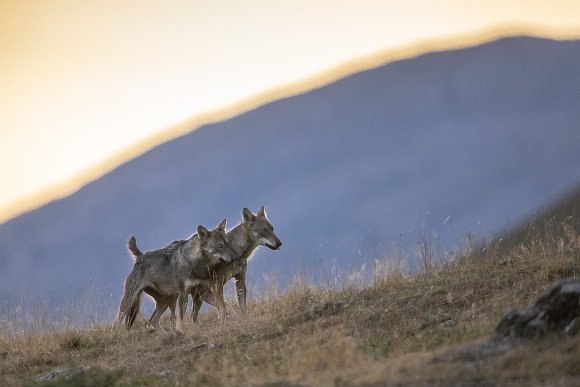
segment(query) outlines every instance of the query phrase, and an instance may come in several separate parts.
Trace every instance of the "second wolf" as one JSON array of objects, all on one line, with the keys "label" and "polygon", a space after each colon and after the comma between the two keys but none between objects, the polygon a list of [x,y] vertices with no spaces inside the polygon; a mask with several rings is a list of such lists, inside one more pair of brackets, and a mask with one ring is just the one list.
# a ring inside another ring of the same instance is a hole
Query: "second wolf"
[{"label": "second wolf", "polygon": [[[221,263],[215,266],[210,287],[204,284],[192,288],[191,292],[193,304],[191,315],[194,322],[204,301],[218,308],[218,318],[223,321],[226,317],[225,304],[223,296],[223,288],[226,282],[233,277],[236,281],[235,285],[241,313],[245,315],[247,290],[246,285],[246,276],[248,259],[258,246],[265,246],[273,250],[277,250],[283,245],[274,232],[274,228],[267,218],[264,206],[261,206],[255,215],[245,207],[242,211],[242,222],[226,234],[226,239],[234,254],[234,261],[230,264]],[[185,302],[181,299],[180,303]]]}]

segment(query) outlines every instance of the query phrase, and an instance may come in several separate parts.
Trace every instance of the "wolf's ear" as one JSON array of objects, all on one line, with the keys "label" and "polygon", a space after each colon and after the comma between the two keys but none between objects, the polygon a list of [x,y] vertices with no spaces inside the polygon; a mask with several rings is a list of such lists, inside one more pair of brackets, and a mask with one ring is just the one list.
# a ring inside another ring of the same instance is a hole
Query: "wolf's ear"
[{"label": "wolf's ear", "polygon": [[265,212],[264,205],[262,205],[259,209],[256,214],[257,217],[266,218],[266,214]]},{"label": "wolf's ear", "polygon": [[225,233],[227,225],[227,218],[224,218],[216,228],[216,231],[224,232]]},{"label": "wolf's ear", "polygon": [[208,239],[210,235],[210,231],[205,228],[204,226],[200,225],[197,228],[197,232],[200,239],[200,240],[204,240]]},{"label": "wolf's ear", "polygon": [[251,222],[255,220],[255,216],[253,215],[249,209],[245,208],[242,211],[243,221],[246,222]]}]

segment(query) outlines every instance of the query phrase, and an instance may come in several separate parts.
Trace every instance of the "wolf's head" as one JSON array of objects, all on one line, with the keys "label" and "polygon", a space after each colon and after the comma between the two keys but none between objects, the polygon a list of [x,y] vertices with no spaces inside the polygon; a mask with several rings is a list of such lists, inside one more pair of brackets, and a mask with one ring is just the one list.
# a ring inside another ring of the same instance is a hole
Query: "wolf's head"
[{"label": "wolf's head", "polygon": [[262,205],[255,215],[245,207],[242,211],[243,221],[249,231],[249,237],[254,245],[258,245],[265,246],[273,250],[277,250],[281,247],[282,243],[274,233],[274,228],[267,218],[264,207]]},{"label": "wolf's head", "polygon": [[222,262],[229,263],[233,261],[235,256],[228,244],[225,237],[225,231],[227,223],[227,219],[224,219],[216,228],[211,231],[202,226],[198,226],[197,231],[200,243],[200,247],[203,253],[209,260],[212,265]]}]

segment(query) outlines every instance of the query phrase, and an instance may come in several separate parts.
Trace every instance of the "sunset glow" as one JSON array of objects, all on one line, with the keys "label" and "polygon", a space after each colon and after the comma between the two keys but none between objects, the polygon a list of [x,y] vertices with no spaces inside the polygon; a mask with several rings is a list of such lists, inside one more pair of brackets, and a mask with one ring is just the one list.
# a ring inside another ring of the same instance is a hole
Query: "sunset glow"
[{"label": "sunset glow", "polygon": [[263,1],[178,1],[172,2],[55,0],[48,2],[0,0],[0,221],[72,192],[87,182],[160,143],[209,122],[224,119],[274,99],[313,88],[353,72],[431,50],[465,46],[505,35],[526,34],[567,39],[580,37],[580,2],[572,0],[462,1],[300,1],[285,2]]}]

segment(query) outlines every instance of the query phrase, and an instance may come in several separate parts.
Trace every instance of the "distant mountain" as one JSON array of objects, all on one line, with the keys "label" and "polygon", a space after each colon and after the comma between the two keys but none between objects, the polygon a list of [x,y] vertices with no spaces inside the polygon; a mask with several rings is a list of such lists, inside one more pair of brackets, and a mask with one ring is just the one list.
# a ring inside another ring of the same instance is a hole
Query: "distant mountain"
[{"label": "distant mountain", "polygon": [[269,272],[282,285],[297,272],[316,272],[331,282],[338,271],[359,270],[380,254],[399,255],[411,261],[419,230],[437,238],[444,251],[457,249],[466,231],[483,238],[516,223],[577,187],[580,181],[580,42],[519,37],[503,39],[468,49],[431,53],[352,75],[311,92],[273,102],[226,121],[208,125],[158,147],[121,166],[67,198],[52,203],[0,225],[0,317],[14,305],[37,296],[55,306],[92,300],[109,315],[121,296],[123,282],[132,265],[125,248],[129,234],[136,235],[141,250],[157,248],[193,233],[198,223],[213,227],[225,216],[233,227],[240,219],[244,205],[254,211],[263,203],[284,244],[281,251],[259,250],[249,267],[250,298]]}]

